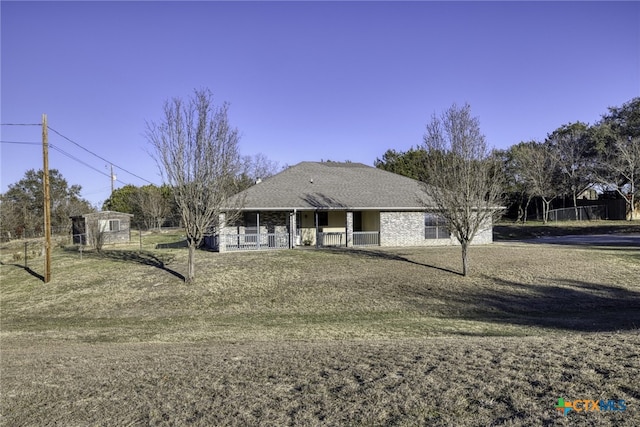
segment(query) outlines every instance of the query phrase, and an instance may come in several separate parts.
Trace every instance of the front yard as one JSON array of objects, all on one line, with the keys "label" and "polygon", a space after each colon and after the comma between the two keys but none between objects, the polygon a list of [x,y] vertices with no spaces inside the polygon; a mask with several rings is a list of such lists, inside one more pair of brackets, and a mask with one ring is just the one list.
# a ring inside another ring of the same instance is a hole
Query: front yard
[{"label": "front yard", "polygon": [[[197,283],[187,286],[178,277],[186,269],[186,249],[171,244],[156,250],[154,244],[178,242],[177,236],[168,235],[150,245],[107,248],[103,254],[55,249],[51,283],[45,285],[38,278],[40,261],[31,259],[27,270],[5,252],[0,267],[2,383],[2,425],[8,425],[340,425],[576,425],[638,425],[640,396],[635,385],[640,374],[640,335],[640,252],[634,248],[578,248],[503,242],[471,249],[471,277],[460,277],[460,248],[345,250],[290,250],[256,253],[197,253]],[[616,413],[571,413],[564,419],[553,407],[559,399],[625,399],[628,410]]]}]

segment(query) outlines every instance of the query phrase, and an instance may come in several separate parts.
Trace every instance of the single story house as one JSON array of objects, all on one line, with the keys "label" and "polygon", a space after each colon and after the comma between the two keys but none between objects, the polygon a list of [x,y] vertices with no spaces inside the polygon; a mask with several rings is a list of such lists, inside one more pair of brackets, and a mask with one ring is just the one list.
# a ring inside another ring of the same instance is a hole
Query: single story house
[{"label": "single story house", "polygon": [[[294,248],[300,246],[320,247],[337,246],[351,247],[370,246],[426,246],[458,244],[439,215],[433,212],[433,206],[421,182],[393,173],[359,163],[325,162],[302,162],[260,182],[235,196],[243,201],[238,218],[232,222],[228,221],[225,214],[221,214],[215,235],[205,240],[207,246],[220,252],[248,250]],[[492,225],[490,224],[473,239],[474,244],[492,242]]]},{"label": "single story house", "polygon": [[101,211],[72,217],[72,232],[73,244],[85,245],[87,244],[92,245],[94,241],[94,233],[99,232],[103,233],[103,244],[130,243],[130,227],[132,214],[112,211]]}]

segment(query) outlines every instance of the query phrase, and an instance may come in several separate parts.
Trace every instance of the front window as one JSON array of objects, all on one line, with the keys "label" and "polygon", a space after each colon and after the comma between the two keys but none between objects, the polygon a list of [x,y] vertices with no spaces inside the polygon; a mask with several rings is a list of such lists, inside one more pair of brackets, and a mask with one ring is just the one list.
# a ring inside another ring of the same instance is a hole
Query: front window
[{"label": "front window", "polygon": [[109,220],[109,230],[113,232],[121,231],[120,230],[120,220],[116,219],[114,220]]},{"label": "front window", "polygon": [[425,239],[450,239],[450,233],[446,224],[446,220],[441,216],[436,214],[430,213],[425,213]]}]

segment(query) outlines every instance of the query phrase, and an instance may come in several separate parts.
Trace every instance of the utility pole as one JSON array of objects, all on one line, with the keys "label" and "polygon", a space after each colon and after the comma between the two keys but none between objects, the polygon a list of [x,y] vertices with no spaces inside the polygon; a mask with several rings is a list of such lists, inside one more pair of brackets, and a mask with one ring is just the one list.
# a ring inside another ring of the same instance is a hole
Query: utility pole
[{"label": "utility pole", "polygon": [[44,247],[45,251],[44,270],[44,283],[50,282],[51,270],[51,224],[50,201],[49,167],[48,156],[48,135],[47,114],[42,114],[42,131],[43,153],[43,181],[44,203],[44,222],[45,240]]},{"label": "utility pole", "polygon": [[111,169],[110,170],[111,191],[110,197],[114,196],[113,195],[114,189],[114,185],[115,177],[113,171],[113,164],[110,164]]}]

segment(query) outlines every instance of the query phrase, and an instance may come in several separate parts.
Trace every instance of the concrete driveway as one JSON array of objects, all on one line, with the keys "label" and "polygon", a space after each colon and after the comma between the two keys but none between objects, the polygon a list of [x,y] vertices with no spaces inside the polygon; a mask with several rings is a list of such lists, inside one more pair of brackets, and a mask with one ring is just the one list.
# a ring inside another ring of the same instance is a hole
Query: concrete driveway
[{"label": "concrete driveway", "polygon": [[522,243],[545,244],[567,245],[584,246],[604,246],[627,247],[635,247],[640,248],[640,234],[598,234],[596,235],[577,235],[555,236],[545,236],[531,239],[521,240]]}]

